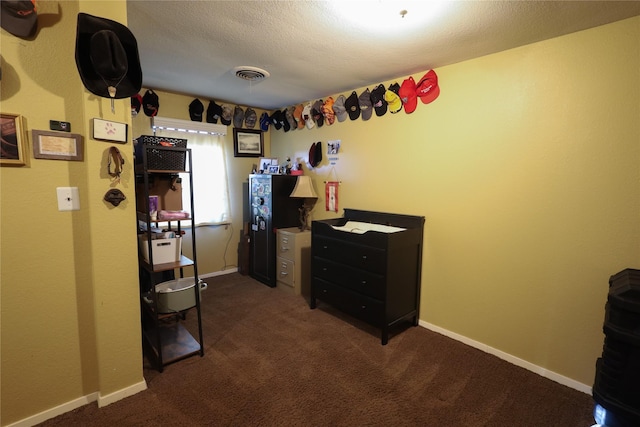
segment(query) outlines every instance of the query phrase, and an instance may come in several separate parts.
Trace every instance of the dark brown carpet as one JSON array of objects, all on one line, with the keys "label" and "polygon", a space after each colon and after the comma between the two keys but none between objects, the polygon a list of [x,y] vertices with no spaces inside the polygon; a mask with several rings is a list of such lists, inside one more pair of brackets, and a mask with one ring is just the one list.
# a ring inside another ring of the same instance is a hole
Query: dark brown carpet
[{"label": "dark brown carpet", "polygon": [[[563,386],[492,356],[421,327],[410,327],[392,336],[387,346],[381,346],[378,330],[342,315],[321,302],[317,310],[310,310],[303,298],[261,284],[248,277],[234,273],[207,279],[209,286],[202,296],[205,357],[196,356],[165,367],[163,374],[145,367],[148,390],[100,409],[93,403],[45,422],[41,426],[137,426],[144,425],[189,426],[422,426],[446,427],[503,426],[587,427],[593,424],[591,396]],[[190,313],[186,323],[196,318]]]}]

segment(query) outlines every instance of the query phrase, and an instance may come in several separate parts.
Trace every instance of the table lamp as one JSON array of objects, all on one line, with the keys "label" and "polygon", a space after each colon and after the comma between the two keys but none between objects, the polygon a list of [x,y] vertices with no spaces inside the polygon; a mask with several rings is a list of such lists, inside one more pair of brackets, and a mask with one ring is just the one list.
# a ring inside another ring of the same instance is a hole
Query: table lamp
[{"label": "table lamp", "polygon": [[310,229],[308,224],[308,220],[310,213],[313,208],[318,197],[313,187],[311,177],[302,175],[297,177],[297,180],[294,188],[290,196],[292,198],[299,198],[303,199],[303,205],[299,208],[300,216],[300,230],[302,231]]}]

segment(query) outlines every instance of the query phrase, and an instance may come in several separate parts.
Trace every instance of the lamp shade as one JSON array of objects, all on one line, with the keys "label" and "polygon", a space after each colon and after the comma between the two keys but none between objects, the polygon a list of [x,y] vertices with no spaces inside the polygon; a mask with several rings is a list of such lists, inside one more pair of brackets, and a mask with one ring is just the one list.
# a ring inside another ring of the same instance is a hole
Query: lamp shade
[{"label": "lamp shade", "polygon": [[296,185],[289,197],[296,198],[316,198],[318,197],[313,187],[311,177],[302,175],[297,177]]}]

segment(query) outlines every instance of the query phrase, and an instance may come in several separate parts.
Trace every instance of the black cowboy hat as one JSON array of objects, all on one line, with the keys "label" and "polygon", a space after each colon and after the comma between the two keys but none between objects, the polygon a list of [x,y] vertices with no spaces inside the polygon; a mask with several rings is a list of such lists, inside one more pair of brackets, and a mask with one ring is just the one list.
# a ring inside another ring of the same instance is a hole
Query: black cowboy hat
[{"label": "black cowboy hat", "polygon": [[76,50],[75,55],[77,67],[84,86],[92,93],[101,97],[120,99],[133,96],[140,91],[142,84],[142,75],[136,39],[129,29],[122,24],[115,21],[79,12],[77,24]]}]

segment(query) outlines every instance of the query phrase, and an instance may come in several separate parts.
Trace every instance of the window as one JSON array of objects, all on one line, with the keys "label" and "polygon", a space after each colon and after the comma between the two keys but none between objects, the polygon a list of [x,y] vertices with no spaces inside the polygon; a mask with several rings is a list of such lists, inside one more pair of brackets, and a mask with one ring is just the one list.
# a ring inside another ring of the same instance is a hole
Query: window
[{"label": "window", "polygon": [[[156,135],[170,137],[188,139],[187,148],[191,149],[193,173],[194,215],[197,225],[209,225],[230,223],[230,208],[223,137],[219,136],[203,134],[178,132],[162,130],[157,132]],[[182,184],[183,194],[183,209],[190,212],[189,181],[186,176],[183,176]]]}]

